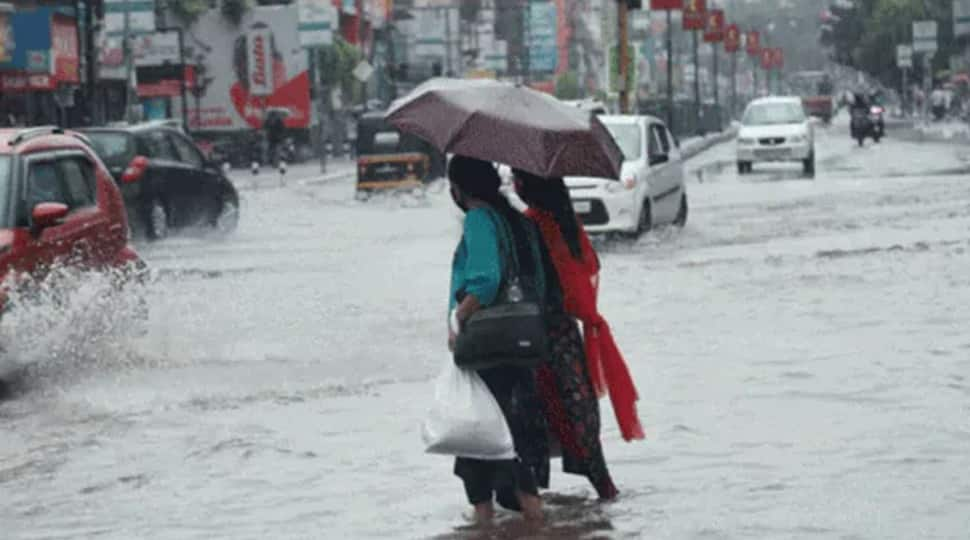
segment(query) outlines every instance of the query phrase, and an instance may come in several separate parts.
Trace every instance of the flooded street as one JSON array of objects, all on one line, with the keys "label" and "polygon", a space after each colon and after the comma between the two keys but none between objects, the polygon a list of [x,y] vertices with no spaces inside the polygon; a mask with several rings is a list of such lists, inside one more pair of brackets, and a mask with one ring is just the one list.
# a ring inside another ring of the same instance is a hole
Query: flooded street
[{"label": "flooded street", "polygon": [[[548,526],[533,538],[721,538],[965,539],[970,529],[970,290],[970,151],[959,145],[908,142],[894,136],[858,149],[844,122],[818,130],[818,173],[815,181],[800,178],[800,167],[761,166],[741,178],[736,174],[733,143],[720,145],[688,162],[691,216],[685,229],[658,229],[637,241],[600,241],[603,265],[601,305],[638,384],[646,442],[622,443],[608,399],[601,402],[607,458],[622,496],[615,504],[599,505],[584,478],[563,475],[554,462]],[[0,538],[70,538],[260,539],[265,538],[473,538],[464,528],[465,496],[447,457],[424,454],[418,426],[430,401],[431,381],[447,356],[445,322],[449,265],[461,223],[441,181],[426,195],[355,201],[350,167],[347,173],[316,182],[259,183],[239,172],[243,214],[238,233],[226,240],[184,237],[139,247],[157,275],[150,289],[151,320],[143,336],[68,343],[51,332],[30,331],[38,322],[22,315],[4,320],[8,352],[19,366],[10,398],[0,404]],[[105,332],[127,337],[123,315]]]}]

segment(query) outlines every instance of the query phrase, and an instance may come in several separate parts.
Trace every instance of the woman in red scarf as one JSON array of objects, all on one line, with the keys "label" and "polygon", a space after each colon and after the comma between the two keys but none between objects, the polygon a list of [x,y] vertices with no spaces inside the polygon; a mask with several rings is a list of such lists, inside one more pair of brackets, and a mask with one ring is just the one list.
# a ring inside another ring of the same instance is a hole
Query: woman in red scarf
[{"label": "woman in red scarf", "polygon": [[[614,499],[618,493],[608,471],[599,438],[600,426],[598,399],[609,392],[623,438],[628,441],[645,437],[636,412],[637,393],[628,369],[607,325],[597,308],[599,261],[586,233],[573,210],[567,189],[562,179],[544,179],[516,169],[515,174],[517,195],[530,207],[525,213],[539,228],[562,286],[564,313],[550,315],[550,339],[552,358],[538,370],[539,387],[550,429],[558,438],[562,446],[564,472],[587,476],[602,499]],[[580,336],[576,318],[583,323],[583,336]]]}]

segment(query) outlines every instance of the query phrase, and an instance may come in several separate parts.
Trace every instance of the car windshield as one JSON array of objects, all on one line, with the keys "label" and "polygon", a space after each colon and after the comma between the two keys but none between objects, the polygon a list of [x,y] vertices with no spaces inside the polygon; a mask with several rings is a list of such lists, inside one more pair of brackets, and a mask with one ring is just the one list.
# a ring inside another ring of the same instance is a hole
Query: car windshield
[{"label": "car windshield", "polygon": [[642,147],[642,139],[640,127],[638,125],[625,123],[621,124],[604,123],[606,127],[613,137],[627,160],[633,160],[641,157]]},{"label": "car windshield", "polygon": [[752,126],[758,125],[790,124],[803,122],[805,119],[803,107],[799,103],[791,102],[781,102],[777,103],[765,103],[753,105],[746,112],[743,119],[743,124]]},{"label": "car windshield", "polygon": [[132,155],[133,151],[133,137],[129,134],[125,132],[105,131],[93,131],[84,133],[90,140],[95,151],[109,169],[114,169],[127,166]]}]

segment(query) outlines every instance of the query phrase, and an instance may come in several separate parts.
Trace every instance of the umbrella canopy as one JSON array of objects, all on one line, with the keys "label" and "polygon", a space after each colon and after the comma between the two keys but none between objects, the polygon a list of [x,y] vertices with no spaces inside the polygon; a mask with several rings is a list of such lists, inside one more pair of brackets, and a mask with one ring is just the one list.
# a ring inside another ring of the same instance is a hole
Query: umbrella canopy
[{"label": "umbrella canopy", "polygon": [[542,177],[583,176],[615,179],[619,177],[623,158],[621,151],[608,131],[598,119],[590,113],[564,103],[549,95],[526,88],[489,80],[463,80],[437,78],[418,86],[409,95],[394,102],[386,115],[388,122],[402,131],[414,134],[428,141],[444,153],[453,153],[506,164]]}]

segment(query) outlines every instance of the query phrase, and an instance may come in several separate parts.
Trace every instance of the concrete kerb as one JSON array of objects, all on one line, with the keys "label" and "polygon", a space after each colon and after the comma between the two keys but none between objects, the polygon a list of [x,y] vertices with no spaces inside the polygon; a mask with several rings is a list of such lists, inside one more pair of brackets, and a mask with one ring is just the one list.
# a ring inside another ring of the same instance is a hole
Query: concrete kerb
[{"label": "concrete kerb", "polygon": [[736,123],[734,123],[723,131],[718,133],[701,137],[690,138],[682,142],[680,150],[681,150],[682,159],[686,160],[696,156],[713,147],[736,138],[740,126]]}]

